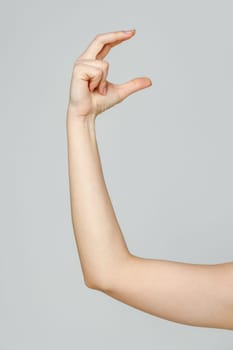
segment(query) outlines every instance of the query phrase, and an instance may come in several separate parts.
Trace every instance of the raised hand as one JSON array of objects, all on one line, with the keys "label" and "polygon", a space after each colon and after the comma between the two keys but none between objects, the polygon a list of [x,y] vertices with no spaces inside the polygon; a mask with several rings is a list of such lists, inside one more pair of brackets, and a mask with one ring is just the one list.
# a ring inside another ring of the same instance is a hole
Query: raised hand
[{"label": "raised hand", "polygon": [[131,94],[152,85],[152,83],[150,79],[146,77],[138,77],[122,84],[115,84],[108,81],[107,76],[109,67],[109,63],[104,58],[113,46],[115,46],[120,43],[133,37],[135,30],[130,31],[120,31],[98,34],[83,53],[78,58],[74,64],[70,88],[70,92],[68,109],[71,114],[81,118],[82,117],[94,117],[118,103],[122,101]]}]

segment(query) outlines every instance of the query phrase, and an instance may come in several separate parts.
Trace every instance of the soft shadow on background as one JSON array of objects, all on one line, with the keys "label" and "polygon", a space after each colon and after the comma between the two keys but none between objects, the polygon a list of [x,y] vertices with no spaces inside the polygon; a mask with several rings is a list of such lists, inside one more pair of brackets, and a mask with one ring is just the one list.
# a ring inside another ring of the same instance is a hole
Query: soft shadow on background
[{"label": "soft shadow on background", "polygon": [[149,76],[153,81],[152,87],[131,95],[122,103],[98,116],[96,121],[97,137],[105,178],[115,211],[129,248],[134,255],[193,263],[218,263],[232,261],[233,232],[232,215],[233,184],[232,147],[233,109],[232,102],[233,84],[232,1],[143,1],[139,3],[132,1],[39,1],[3,2],[0,9],[1,22],[1,81],[2,165],[0,257],[0,350],[131,349],[229,350],[233,348],[233,333],[227,330],[202,328],[178,324],[144,313],[96,291],[88,289],[84,284],[71,224],[69,199],[65,121],[72,67],[75,60],[98,33],[134,28],[138,31],[133,39],[113,48],[106,58],[110,64],[108,80],[120,83],[138,76]]}]

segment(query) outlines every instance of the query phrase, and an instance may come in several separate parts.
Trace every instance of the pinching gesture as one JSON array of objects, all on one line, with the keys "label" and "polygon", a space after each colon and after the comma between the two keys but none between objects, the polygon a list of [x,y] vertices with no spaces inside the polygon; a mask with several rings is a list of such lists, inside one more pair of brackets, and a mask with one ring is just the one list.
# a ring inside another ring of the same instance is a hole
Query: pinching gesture
[{"label": "pinching gesture", "polygon": [[108,81],[107,78],[109,67],[109,63],[104,59],[110,49],[120,43],[133,37],[135,33],[135,29],[131,31],[120,31],[98,34],[83,53],[78,58],[74,64],[70,88],[69,104],[68,107],[70,113],[75,116],[80,118],[87,117],[92,117],[95,119],[96,116],[118,103],[122,101],[131,94],[152,85],[152,83],[150,79],[146,77],[138,77],[122,84],[115,84]]}]

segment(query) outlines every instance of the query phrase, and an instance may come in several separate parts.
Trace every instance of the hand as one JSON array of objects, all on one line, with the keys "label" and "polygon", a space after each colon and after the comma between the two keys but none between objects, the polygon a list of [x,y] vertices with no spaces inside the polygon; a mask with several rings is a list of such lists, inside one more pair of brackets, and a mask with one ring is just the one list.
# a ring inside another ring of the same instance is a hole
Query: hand
[{"label": "hand", "polygon": [[79,117],[94,117],[118,103],[122,101],[131,94],[152,85],[152,83],[150,79],[146,77],[135,78],[123,84],[114,84],[106,80],[109,67],[109,63],[105,60],[103,60],[112,47],[120,43],[133,37],[135,30],[133,30],[128,32],[120,31],[101,34],[97,35],[81,56],[76,60],[74,65],[70,88],[69,104],[68,109],[72,115]]}]

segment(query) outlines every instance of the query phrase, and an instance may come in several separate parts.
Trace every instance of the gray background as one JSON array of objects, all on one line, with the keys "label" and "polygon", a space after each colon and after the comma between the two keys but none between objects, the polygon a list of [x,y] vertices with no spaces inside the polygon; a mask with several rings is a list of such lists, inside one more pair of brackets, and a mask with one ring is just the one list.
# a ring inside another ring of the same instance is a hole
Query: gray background
[{"label": "gray background", "polygon": [[233,260],[232,213],[233,186],[232,147],[233,108],[232,103],[233,82],[232,1],[124,1],[22,1],[1,2],[0,34],[1,38],[1,150],[2,154],[0,262],[0,350],[120,349],[233,349],[233,335],[232,331],[187,326],[158,318],[135,309],[101,293],[87,288],[84,284],[72,230],[69,201],[65,120],[71,72],[74,61],[97,33],[136,28],[137,32],[134,38],[114,48],[106,58],[110,62],[109,81],[121,83],[137,76],[150,76],[153,86],[128,97],[124,102],[98,116],[96,121],[97,137],[107,186],[120,224],[131,252],[139,256],[195,263],[219,263]]}]

